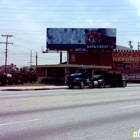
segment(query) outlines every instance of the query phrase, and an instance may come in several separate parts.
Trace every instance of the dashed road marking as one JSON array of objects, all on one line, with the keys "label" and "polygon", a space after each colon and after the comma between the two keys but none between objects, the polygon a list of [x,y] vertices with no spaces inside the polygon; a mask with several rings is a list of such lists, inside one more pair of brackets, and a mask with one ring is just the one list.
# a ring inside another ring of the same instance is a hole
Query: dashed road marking
[{"label": "dashed road marking", "polygon": [[7,123],[0,124],[0,126],[4,126],[16,124],[26,123],[31,122],[40,121],[40,119],[34,119],[32,120],[20,121]]},{"label": "dashed road marking", "polygon": [[140,105],[130,105],[132,106],[128,106],[118,107],[122,109],[126,108],[139,107]]}]

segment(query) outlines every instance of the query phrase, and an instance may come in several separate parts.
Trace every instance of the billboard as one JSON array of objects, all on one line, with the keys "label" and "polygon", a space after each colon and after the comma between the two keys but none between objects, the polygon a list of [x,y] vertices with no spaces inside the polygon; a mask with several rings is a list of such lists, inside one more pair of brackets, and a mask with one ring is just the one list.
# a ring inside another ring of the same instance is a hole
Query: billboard
[{"label": "billboard", "polygon": [[116,48],[116,29],[114,28],[47,28],[47,41],[46,43],[47,49],[52,50],[74,50],[81,51],[95,49],[112,49]]}]

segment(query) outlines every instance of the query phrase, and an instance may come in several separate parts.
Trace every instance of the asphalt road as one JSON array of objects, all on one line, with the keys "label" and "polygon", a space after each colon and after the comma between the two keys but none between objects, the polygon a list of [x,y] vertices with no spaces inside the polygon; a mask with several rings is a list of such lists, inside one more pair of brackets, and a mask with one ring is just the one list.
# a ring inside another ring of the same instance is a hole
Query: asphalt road
[{"label": "asphalt road", "polygon": [[82,89],[84,90],[76,89],[71,90],[67,89],[54,90],[38,91],[0,91],[0,140],[130,140],[130,132],[133,127],[135,131],[140,131],[140,87],[136,86],[135,87],[117,88],[93,89]]}]

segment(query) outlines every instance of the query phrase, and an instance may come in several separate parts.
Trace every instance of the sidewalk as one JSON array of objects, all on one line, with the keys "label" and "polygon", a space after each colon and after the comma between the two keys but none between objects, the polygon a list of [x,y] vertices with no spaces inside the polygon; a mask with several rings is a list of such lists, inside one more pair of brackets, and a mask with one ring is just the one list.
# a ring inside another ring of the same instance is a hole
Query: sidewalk
[{"label": "sidewalk", "polygon": [[66,89],[69,87],[65,86],[16,86],[18,87],[12,86],[14,87],[10,86],[12,87],[0,87],[0,91],[23,91],[36,90],[46,90],[59,89]]},{"label": "sidewalk", "polygon": [[[38,90],[47,90],[62,89],[68,89],[68,87],[66,86],[55,86],[51,85],[53,86],[16,86],[18,87],[15,86],[11,87],[13,86],[7,87],[0,87],[0,91],[23,91]],[[128,83],[127,86],[127,87],[131,87],[138,86],[140,87],[140,84],[132,84]]]}]

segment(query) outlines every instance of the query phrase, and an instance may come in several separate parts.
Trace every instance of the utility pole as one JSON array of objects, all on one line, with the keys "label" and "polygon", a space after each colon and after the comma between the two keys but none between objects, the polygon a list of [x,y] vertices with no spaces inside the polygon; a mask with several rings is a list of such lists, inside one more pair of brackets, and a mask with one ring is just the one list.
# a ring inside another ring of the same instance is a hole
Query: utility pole
[{"label": "utility pole", "polygon": [[2,37],[6,37],[6,42],[0,42],[0,44],[6,44],[6,48],[5,51],[6,49],[5,56],[5,74],[7,71],[7,55],[8,51],[7,46],[8,48],[8,44],[14,44],[9,42],[8,43],[8,38],[11,37],[13,37],[13,35],[1,35]]},{"label": "utility pole", "polygon": [[29,64],[30,62],[30,67],[31,67],[33,62],[32,61],[32,49],[30,52],[30,60]]},{"label": "utility pole", "polygon": [[38,56],[36,51],[36,67],[38,64]]},{"label": "utility pole", "polygon": [[138,51],[140,51],[140,42],[138,42]]},{"label": "utility pole", "polygon": [[132,41],[130,41],[128,42],[131,49],[133,49]]}]

